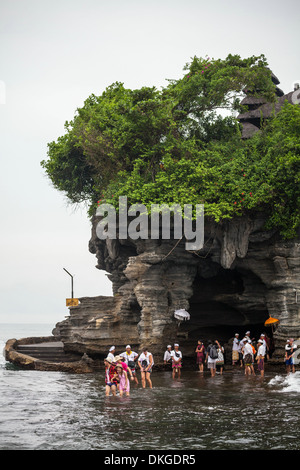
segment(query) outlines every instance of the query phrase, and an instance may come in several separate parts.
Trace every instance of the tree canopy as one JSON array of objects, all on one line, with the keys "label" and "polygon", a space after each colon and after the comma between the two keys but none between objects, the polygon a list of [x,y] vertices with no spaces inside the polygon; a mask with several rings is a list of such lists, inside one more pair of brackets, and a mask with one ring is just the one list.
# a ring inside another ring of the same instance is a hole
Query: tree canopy
[{"label": "tree canopy", "polygon": [[[246,141],[242,141],[239,124],[233,113],[241,110],[240,102],[245,90],[254,96],[264,97],[268,102],[276,101],[275,86],[271,79],[271,72],[263,55],[243,59],[236,55],[230,55],[225,59],[194,58],[185,66],[183,78],[175,80],[169,80],[164,88],[146,87],[135,90],[126,89],[122,83],[116,82],[109,87],[99,96],[91,95],[77,111],[73,120],[65,124],[66,133],[55,141],[48,144],[48,159],[41,162],[54,187],[64,192],[72,203],[88,201],[90,216],[94,213],[98,203],[105,201],[117,205],[119,196],[127,195],[129,204],[138,203],[144,204],[150,208],[150,204],[204,204],[206,216],[218,221],[261,210],[268,214],[267,228],[277,227],[285,238],[292,238],[300,224],[300,140],[300,106],[287,104],[263,127],[262,131]],[[233,115],[225,116],[219,113],[223,109],[229,110]]]}]

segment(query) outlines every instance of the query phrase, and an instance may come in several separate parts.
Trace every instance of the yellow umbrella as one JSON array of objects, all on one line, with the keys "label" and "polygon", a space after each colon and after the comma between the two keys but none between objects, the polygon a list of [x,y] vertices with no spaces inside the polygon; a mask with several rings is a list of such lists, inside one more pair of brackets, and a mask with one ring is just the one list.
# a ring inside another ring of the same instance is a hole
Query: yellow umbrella
[{"label": "yellow umbrella", "polygon": [[265,321],[264,325],[267,326],[271,326],[275,324],[279,323],[279,319],[274,318],[270,316],[268,320]]}]

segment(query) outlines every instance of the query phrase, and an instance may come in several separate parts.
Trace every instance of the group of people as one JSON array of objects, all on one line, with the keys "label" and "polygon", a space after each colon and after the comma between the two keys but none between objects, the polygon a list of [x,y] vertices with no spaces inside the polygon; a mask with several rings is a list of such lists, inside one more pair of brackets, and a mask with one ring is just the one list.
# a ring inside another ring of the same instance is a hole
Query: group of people
[{"label": "group of people", "polygon": [[171,361],[172,367],[172,377],[175,378],[176,376],[180,377],[181,375],[182,361],[182,353],[179,349],[179,345],[180,344],[176,343],[174,344],[174,348],[172,351],[172,346],[170,345],[167,346],[167,349],[164,354],[164,364],[170,363]]},{"label": "group of people", "polygon": [[211,376],[215,376],[218,369],[221,374],[223,374],[224,364],[224,347],[220,345],[219,341],[215,339],[214,344],[212,341],[208,341],[208,345],[206,349],[202,341],[199,340],[195,352],[197,355],[197,362],[200,372],[203,373],[204,369],[204,364],[207,364],[207,368],[210,369]]},{"label": "group of people", "polygon": [[119,355],[115,355],[115,346],[111,347],[107,356],[104,360],[105,368],[105,375],[106,393],[107,397],[111,393],[115,396],[118,390],[121,397],[122,395],[130,396],[130,381],[134,381],[138,385],[138,379],[136,373],[136,364],[140,367],[142,387],[145,388],[147,382],[150,388],[152,388],[151,374],[154,363],[153,355],[144,348],[141,354],[139,355],[135,352],[131,350],[131,346],[127,345],[125,351]]},{"label": "group of people", "polygon": [[239,362],[240,364],[240,368],[244,366],[246,375],[255,375],[254,364],[256,359],[258,370],[261,376],[264,376],[265,364],[265,359],[269,356],[270,346],[270,342],[268,338],[263,332],[258,340],[256,345],[257,349],[255,347],[253,343],[255,342],[254,337],[251,341],[250,334],[248,330],[242,340],[239,339],[239,335],[240,334],[236,333],[234,338],[232,348],[232,364],[235,365]]},{"label": "group of people", "polygon": [[[106,393],[107,397],[111,393],[115,396],[118,390],[121,397],[122,395],[130,396],[130,382],[139,383],[137,378],[136,369],[139,368],[141,375],[141,384],[144,389],[147,385],[152,388],[151,374],[154,363],[154,359],[152,353],[145,348],[143,349],[141,354],[139,355],[134,351],[132,351],[131,346],[127,345],[124,352],[119,355],[115,355],[115,346],[111,347],[107,356],[104,360],[105,368],[105,375]],[[172,377],[181,376],[182,358],[182,353],[179,349],[179,343],[174,343],[174,350],[169,344],[164,355],[164,363],[172,362]]]},{"label": "group of people", "polygon": [[[130,345],[127,345],[124,352],[119,355],[115,355],[115,346],[111,347],[107,356],[104,360],[105,368],[105,373],[106,395],[112,394],[116,396],[117,390],[121,396],[130,394],[130,382],[139,383],[136,372],[137,366],[140,370],[142,387],[145,388],[147,384],[152,389],[151,373],[154,363],[153,355],[145,347],[140,355],[133,351]],[[264,376],[265,366],[265,359],[269,358],[270,350],[270,342],[268,337],[263,332],[257,342],[250,338],[250,331],[247,331],[241,341],[238,333],[235,334],[232,346],[232,366],[239,365],[245,369],[245,375],[255,375],[254,363],[257,362],[257,368],[261,376]],[[199,371],[203,373],[205,363],[213,378],[218,370],[222,375],[224,368],[224,347],[220,344],[218,340],[213,341],[208,341],[208,347],[204,346],[203,342],[199,340],[195,352],[197,356],[197,363]],[[175,342],[173,350],[169,343],[163,357],[164,364],[172,364],[172,378],[176,377],[180,378],[183,358],[182,352],[179,349],[179,344]],[[295,372],[295,354],[297,346],[292,337],[287,340],[285,348],[285,361],[287,372]]]},{"label": "group of people", "polygon": [[[247,331],[241,341],[237,332],[235,335],[232,346],[232,365],[234,366],[238,364],[245,369],[245,375],[255,375],[254,363],[257,362],[257,369],[263,378],[265,371],[265,361],[270,358],[272,351],[272,343],[269,337],[264,333],[261,334],[257,342],[250,335],[250,331]],[[200,372],[204,372],[204,363],[210,370],[211,376],[215,376],[217,370],[222,375],[224,368],[224,347],[220,345],[218,340],[213,341],[208,341],[208,345],[206,349],[203,342],[199,340],[195,352],[197,355],[197,363]],[[297,345],[293,338],[289,338],[286,343],[285,350],[285,357],[284,359],[287,373],[295,372],[295,354],[297,349]]]},{"label": "group of people", "polygon": [[[263,332],[257,342],[257,352],[250,337],[250,331],[247,331],[243,339],[239,340],[239,334],[236,333],[233,341],[232,352],[232,364],[234,365],[240,362],[240,367],[245,366],[245,374],[250,375],[255,375],[254,366],[254,362],[256,359],[258,370],[261,376],[264,376],[265,362],[270,356],[270,339]],[[285,355],[284,359],[286,367],[287,373],[295,372],[295,356],[297,345],[292,337],[286,340],[285,351]]]}]

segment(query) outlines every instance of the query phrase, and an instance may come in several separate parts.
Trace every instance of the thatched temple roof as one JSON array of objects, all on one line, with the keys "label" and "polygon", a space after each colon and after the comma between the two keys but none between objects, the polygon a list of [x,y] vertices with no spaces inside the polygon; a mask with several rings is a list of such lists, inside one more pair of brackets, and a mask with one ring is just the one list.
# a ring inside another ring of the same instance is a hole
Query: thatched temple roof
[{"label": "thatched temple roof", "polygon": [[261,119],[261,118],[265,119],[270,117],[277,113],[284,104],[286,100],[290,103],[292,103],[292,99],[291,99],[293,92],[284,95],[278,98],[276,102],[272,103],[267,103],[263,104],[257,108],[248,111],[239,115],[238,118],[241,121],[250,121],[250,123],[252,119]]},{"label": "thatched temple roof", "polygon": [[[263,120],[270,118],[279,111],[284,104],[286,100],[290,103],[293,103],[292,100],[293,91],[286,94],[279,88],[276,86],[275,92],[277,97],[276,101],[273,103],[269,103],[263,98],[258,96],[254,96],[246,92],[246,97],[241,101],[241,105],[247,106],[247,110],[239,114],[237,118],[241,123],[243,127],[242,134],[242,138],[245,139],[249,138],[257,132],[259,131]],[[271,77],[274,84],[277,85],[280,83],[277,77],[271,71]]]},{"label": "thatched temple roof", "polygon": [[243,127],[242,132],[242,137],[243,139],[247,139],[253,136],[256,132],[260,131],[260,128],[249,122],[244,122],[246,123],[242,123]]}]

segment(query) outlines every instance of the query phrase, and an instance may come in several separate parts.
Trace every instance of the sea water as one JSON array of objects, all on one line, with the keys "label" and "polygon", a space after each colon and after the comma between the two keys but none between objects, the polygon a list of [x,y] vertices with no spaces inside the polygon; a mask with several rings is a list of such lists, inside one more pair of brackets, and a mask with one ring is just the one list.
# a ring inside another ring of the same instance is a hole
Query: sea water
[{"label": "sea water", "polygon": [[[257,376],[246,377],[243,370],[227,371],[212,378],[207,370],[203,375],[196,371],[183,371],[180,379],[172,379],[170,371],[152,372],[153,389],[131,386],[130,397],[105,397],[104,371],[80,375],[67,373],[21,370],[9,363],[1,355],[0,363],[0,450],[120,450],[200,450],[298,450],[300,446],[300,371],[290,375],[269,372],[266,364],[265,378]],[[34,336],[50,336],[53,325],[0,324],[0,346],[2,351],[7,339]]]}]

